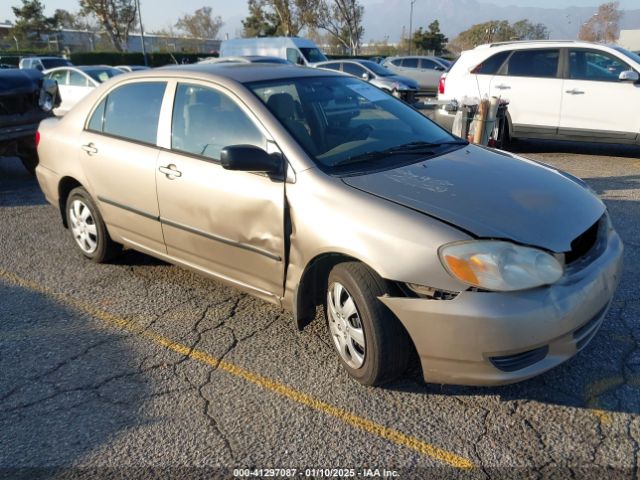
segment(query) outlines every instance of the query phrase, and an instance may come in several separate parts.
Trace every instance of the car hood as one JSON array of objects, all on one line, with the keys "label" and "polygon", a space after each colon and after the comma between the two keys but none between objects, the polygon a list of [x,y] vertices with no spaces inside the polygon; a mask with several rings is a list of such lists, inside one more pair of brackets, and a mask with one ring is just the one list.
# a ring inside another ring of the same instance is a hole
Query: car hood
[{"label": "car hood", "polygon": [[391,75],[393,76],[379,77],[376,79],[381,83],[388,84],[390,87],[394,83],[398,82],[402,83],[411,88],[418,88],[418,83],[414,80],[408,77],[403,76],[399,75]]},{"label": "car hood", "polygon": [[12,96],[18,94],[25,94],[37,91],[40,87],[43,76],[41,72],[35,69],[8,69],[0,71],[0,96]]},{"label": "car hood", "polygon": [[443,155],[406,166],[375,173],[346,177],[342,180],[350,186],[426,214],[451,224],[481,238],[508,239],[522,244],[540,247],[557,253],[570,251],[572,241],[597,221],[605,211],[605,205],[575,178],[552,168],[506,153],[470,145]]}]

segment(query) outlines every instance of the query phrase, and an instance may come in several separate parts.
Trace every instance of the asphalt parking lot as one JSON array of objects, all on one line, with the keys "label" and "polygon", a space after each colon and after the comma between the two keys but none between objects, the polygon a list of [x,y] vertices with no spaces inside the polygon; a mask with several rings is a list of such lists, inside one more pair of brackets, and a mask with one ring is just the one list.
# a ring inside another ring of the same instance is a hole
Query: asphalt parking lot
[{"label": "asphalt parking lot", "polygon": [[573,360],[537,378],[515,385],[496,388],[445,387],[423,384],[416,368],[402,381],[381,389],[363,387],[348,378],[339,365],[320,317],[301,333],[295,329],[291,315],[272,306],[184,270],[129,250],[113,264],[95,265],[76,254],[54,208],[45,203],[37,185],[16,159],[0,159],[0,478],[50,478],[148,475],[150,467],[162,477],[233,478],[235,469],[298,468],[296,472],[320,479],[328,474],[304,469],[354,469],[355,476],[394,471],[402,478],[638,478],[640,431],[640,246],[640,148],[536,142],[520,142],[516,151],[566,170],[585,179],[606,202],[626,248],[623,278],[609,314],[596,339]]}]

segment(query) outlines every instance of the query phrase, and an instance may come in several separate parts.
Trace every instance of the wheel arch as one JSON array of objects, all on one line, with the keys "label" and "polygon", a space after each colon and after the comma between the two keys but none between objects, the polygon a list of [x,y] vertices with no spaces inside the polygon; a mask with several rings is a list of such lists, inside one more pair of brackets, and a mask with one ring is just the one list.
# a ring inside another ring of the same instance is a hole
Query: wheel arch
[{"label": "wheel arch", "polygon": [[60,181],[58,185],[58,204],[61,216],[62,222],[65,228],[68,228],[68,221],[66,213],[66,203],[69,195],[72,190],[78,187],[84,187],[78,180],[70,176],[64,176]]}]

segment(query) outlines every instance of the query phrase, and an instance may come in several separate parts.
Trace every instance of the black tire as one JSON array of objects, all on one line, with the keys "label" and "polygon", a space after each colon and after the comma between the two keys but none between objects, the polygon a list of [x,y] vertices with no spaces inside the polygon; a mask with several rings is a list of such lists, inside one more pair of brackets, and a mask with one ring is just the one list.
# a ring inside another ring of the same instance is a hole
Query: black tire
[{"label": "black tire", "polygon": [[18,155],[22,163],[25,168],[30,174],[35,175],[35,170],[39,162],[37,151],[33,144],[25,141],[21,141],[19,145],[19,150]]},{"label": "black tire", "polygon": [[[406,370],[413,347],[406,331],[394,314],[377,298],[389,292],[383,279],[361,262],[347,262],[336,265],[329,274],[327,289],[331,288],[337,282],[344,286],[355,303],[363,328],[366,345],[363,365],[359,368],[352,368],[339,353],[340,361],[351,376],[363,385],[376,386],[398,379]],[[330,324],[329,296],[325,295],[325,313],[328,325],[329,335],[336,349]]]},{"label": "black tire", "polygon": [[[96,263],[103,263],[108,261],[118,255],[122,249],[121,245],[113,242],[109,235],[100,213],[96,205],[87,191],[82,187],[77,187],[70,192],[65,207],[65,214],[73,242],[79,252],[88,259]],[[97,245],[93,251],[88,251],[82,248],[75,236],[73,229],[73,222],[70,211],[76,200],[79,200],[83,205],[87,207],[90,213],[91,224],[95,226],[95,241]]]}]

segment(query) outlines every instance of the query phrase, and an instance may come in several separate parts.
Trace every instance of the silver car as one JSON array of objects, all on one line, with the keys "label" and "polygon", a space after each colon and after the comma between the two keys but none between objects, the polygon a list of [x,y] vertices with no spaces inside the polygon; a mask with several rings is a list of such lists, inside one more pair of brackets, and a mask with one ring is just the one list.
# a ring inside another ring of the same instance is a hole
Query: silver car
[{"label": "silver car", "polygon": [[437,93],[439,81],[442,74],[449,70],[452,63],[439,57],[417,56],[405,56],[401,57],[389,57],[384,61],[383,66],[396,74],[405,76],[410,78],[417,82],[421,93],[427,94],[431,95]]},{"label": "silver car", "polygon": [[400,377],[416,351],[427,382],[484,385],[514,382],[537,375],[571,358],[592,339],[603,322],[618,283],[623,247],[603,204],[584,182],[553,168],[506,153],[468,144],[446,132],[414,109],[362,80],[325,70],[262,64],[186,65],[117,76],[95,89],[64,117],[44,120],[39,128],[37,179],[48,201],[58,209],[76,251],[93,262],[106,262],[126,246],[222,281],[292,312],[292,325],[302,328],[315,317],[317,307],[325,309],[329,338],[347,372],[362,384],[377,385]]},{"label": "silver car", "polygon": [[415,102],[415,95],[418,91],[418,83],[413,79],[396,74],[376,63],[370,60],[352,59],[343,59],[317,63],[315,67],[343,72],[365,80],[379,88],[389,93],[410,103]]}]

